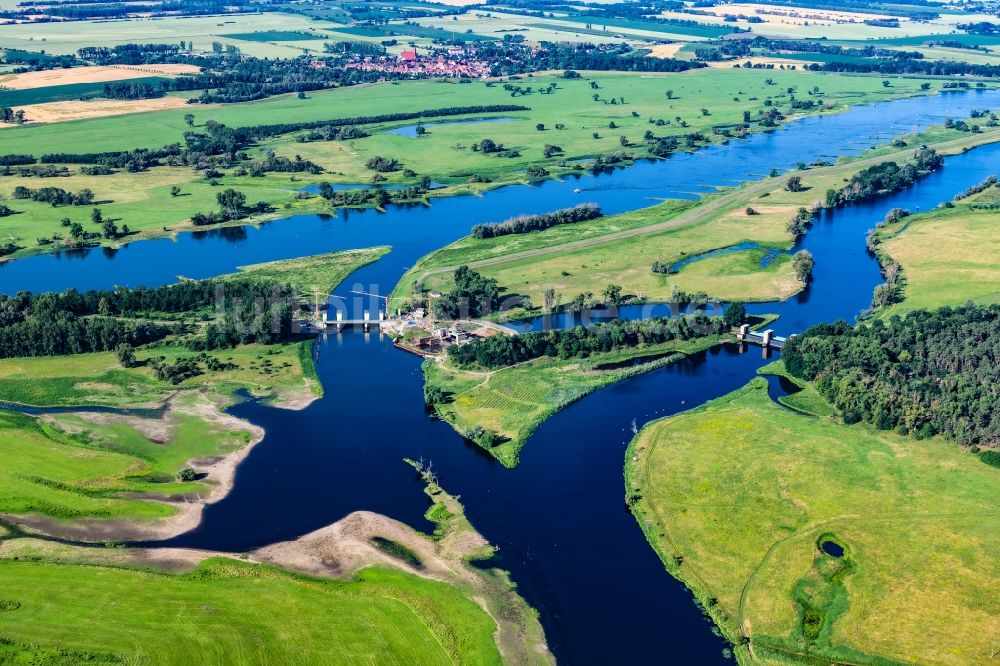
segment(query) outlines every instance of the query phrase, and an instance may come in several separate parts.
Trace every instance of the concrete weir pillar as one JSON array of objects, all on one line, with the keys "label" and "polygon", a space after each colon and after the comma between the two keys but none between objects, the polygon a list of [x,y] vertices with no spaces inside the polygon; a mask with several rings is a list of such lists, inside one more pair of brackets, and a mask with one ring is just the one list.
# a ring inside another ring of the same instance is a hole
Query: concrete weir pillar
[{"label": "concrete weir pillar", "polygon": [[369,326],[370,318],[370,312],[366,309],[363,316],[364,320],[364,324],[365,330],[368,330]]},{"label": "concrete weir pillar", "polygon": [[749,331],[749,325],[744,324],[739,327],[737,336],[739,341],[743,341],[746,337]]},{"label": "concrete weir pillar", "polygon": [[762,346],[766,348],[770,346],[774,332],[773,329],[769,329],[762,332]]},{"label": "concrete weir pillar", "polygon": [[339,309],[336,314],[337,327],[338,331],[339,331],[342,325],[343,316],[343,312]]}]

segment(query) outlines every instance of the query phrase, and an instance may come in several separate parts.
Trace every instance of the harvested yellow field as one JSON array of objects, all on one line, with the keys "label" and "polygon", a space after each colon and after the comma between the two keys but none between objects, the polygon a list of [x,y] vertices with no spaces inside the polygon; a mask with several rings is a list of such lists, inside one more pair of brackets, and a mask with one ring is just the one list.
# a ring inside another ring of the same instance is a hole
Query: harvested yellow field
[{"label": "harvested yellow field", "polygon": [[682,43],[672,43],[670,44],[659,44],[652,46],[650,56],[662,58],[671,58],[675,57],[679,50],[683,48],[686,44]]},{"label": "harvested yellow field", "polygon": [[198,73],[201,69],[195,65],[181,64],[158,64],[152,65],[118,66],[92,66],[20,73],[0,76],[0,87],[15,90],[33,89],[52,86],[125,80],[153,76],[176,76],[181,74]]},{"label": "harvested yellow field", "polygon": [[740,58],[736,60],[708,62],[709,67],[729,69],[734,67],[734,65],[741,65],[748,61],[755,65],[761,65],[763,66],[772,65],[776,68],[793,66],[802,67],[813,62],[808,60],[790,59],[767,57],[756,57]]},{"label": "harvested yellow field", "polygon": [[25,113],[29,122],[33,124],[44,123],[56,123],[82,119],[179,108],[186,106],[186,99],[168,96],[156,99],[134,100],[119,100],[99,99],[83,101],[78,100],[46,103],[20,107]]},{"label": "harvested yellow field", "polygon": [[[873,18],[873,14],[846,11],[799,7],[785,7],[754,3],[734,3],[708,8],[704,10],[721,17],[727,15],[744,15],[748,16],[759,15],[770,23],[775,21],[770,16],[793,24],[802,24],[823,21],[831,23],[863,23],[864,20]],[[904,21],[904,17],[893,17]]]}]

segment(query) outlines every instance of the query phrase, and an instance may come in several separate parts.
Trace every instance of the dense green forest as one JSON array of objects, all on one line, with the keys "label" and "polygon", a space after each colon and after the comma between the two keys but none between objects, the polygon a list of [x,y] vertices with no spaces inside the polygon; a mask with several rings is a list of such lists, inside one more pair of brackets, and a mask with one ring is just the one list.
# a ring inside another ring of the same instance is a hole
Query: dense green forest
[{"label": "dense green forest", "polygon": [[564,358],[582,358],[594,353],[607,352],[615,349],[635,347],[642,344],[655,344],[677,340],[686,340],[721,333],[725,327],[722,318],[700,314],[642,320],[620,320],[588,326],[529,333],[515,336],[500,335],[477,339],[467,344],[448,347],[448,354],[452,361],[462,367],[475,366],[486,368],[498,368],[545,356]]},{"label": "dense green forest", "polygon": [[[298,303],[291,286],[239,280],[225,281],[204,280],[183,282],[162,287],[87,291],[36,294],[21,292],[13,296],[0,296],[0,357],[43,356],[114,350],[122,344],[136,346],[161,339],[173,333],[189,332],[183,343],[195,350],[227,348],[242,343],[270,343],[289,338],[293,333],[292,319]],[[178,318],[170,315],[198,315],[205,323],[190,330],[179,324],[162,324],[158,320]]]},{"label": "dense green forest", "polygon": [[1000,306],[967,306],[930,311],[916,311],[884,321],[878,319],[853,328],[844,321],[812,327],[802,335],[790,338],[782,354],[787,368],[795,376],[815,382],[820,393],[840,409],[846,422],[868,421],[881,429],[893,429],[920,437],[944,434],[965,445],[994,445],[1000,443],[1000,414],[995,407],[1000,401]]},{"label": "dense green forest", "polygon": [[495,279],[487,278],[466,266],[461,266],[454,272],[454,287],[451,292],[436,299],[433,304],[433,313],[439,320],[455,320],[480,317],[498,310],[502,289]]}]

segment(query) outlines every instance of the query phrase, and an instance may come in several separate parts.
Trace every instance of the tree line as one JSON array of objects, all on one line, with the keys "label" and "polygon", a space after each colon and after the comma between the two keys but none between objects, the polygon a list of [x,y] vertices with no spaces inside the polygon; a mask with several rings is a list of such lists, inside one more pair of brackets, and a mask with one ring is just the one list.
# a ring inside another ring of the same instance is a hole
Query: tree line
[{"label": "tree line", "polygon": [[182,332],[181,326],[157,324],[147,320],[157,316],[204,313],[212,308],[217,317],[199,333],[183,341],[194,350],[221,349],[239,344],[258,343],[269,344],[292,337],[297,298],[291,285],[245,280],[202,280],[149,288],[122,288],[81,292],[73,289],[58,293],[41,293],[20,292],[12,296],[0,296],[0,357],[45,356],[116,350],[121,344],[133,347],[163,339],[168,335]]},{"label": "tree line", "polygon": [[1000,445],[1000,412],[995,408],[1000,401],[1000,306],[969,305],[932,311],[922,310],[853,327],[842,321],[812,327],[803,334],[789,339],[782,353],[787,369],[795,376],[815,382],[820,393],[840,410],[846,423],[865,421],[883,430],[894,430],[921,438],[937,434],[945,435],[964,445]]},{"label": "tree line", "polygon": [[72,192],[56,187],[46,187],[34,189],[23,186],[16,186],[12,193],[12,199],[24,200],[28,199],[49,204],[53,206],[80,206],[93,204],[94,199],[94,192],[86,187],[77,192]]},{"label": "tree line", "polygon": [[157,86],[149,83],[124,81],[105,83],[103,91],[103,97],[111,99],[124,100],[136,100],[149,99],[163,97],[170,84],[168,80],[163,80],[161,85]]},{"label": "tree line", "polygon": [[643,320],[620,320],[567,330],[559,329],[513,336],[500,335],[476,339],[466,344],[447,347],[449,358],[460,367],[477,367],[489,369],[507,366],[545,356],[565,359],[586,357],[592,354],[649,344],[656,344],[677,340],[687,340],[721,333],[725,327],[721,317],[710,317],[699,312],[698,314]]},{"label": "tree line", "polygon": [[557,225],[568,224],[590,220],[602,217],[603,213],[598,205],[593,203],[583,203],[576,206],[543,214],[518,216],[497,224],[477,224],[472,229],[472,235],[478,239],[486,239],[505,235],[526,233],[543,230]]},{"label": "tree line", "polygon": [[933,61],[917,59],[884,59],[880,58],[867,61],[835,61],[823,63],[814,63],[803,65],[804,69],[811,71],[857,73],[904,74],[938,76],[968,76],[992,78],[1000,76],[1000,65],[975,64],[951,60],[945,61]]},{"label": "tree line", "polygon": [[826,192],[825,202],[828,208],[856,201],[861,201],[900,191],[910,186],[920,178],[940,168],[944,163],[944,158],[932,148],[923,146],[915,152],[912,161],[902,166],[893,161],[887,161],[871,166],[852,176],[848,183],[838,190],[831,189]]}]

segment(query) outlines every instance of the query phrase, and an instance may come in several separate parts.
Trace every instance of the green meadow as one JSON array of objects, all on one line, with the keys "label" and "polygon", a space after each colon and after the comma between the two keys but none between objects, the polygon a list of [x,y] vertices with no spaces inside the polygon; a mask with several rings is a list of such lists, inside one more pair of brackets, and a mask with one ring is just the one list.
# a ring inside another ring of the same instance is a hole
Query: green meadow
[{"label": "green meadow", "polygon": [[[311,93],[304,100],[291,95],[251,103],[169,110],[44,125],[1,128],[5,153],[87,152],[161,146],[183,140],[186,113],[194,114],[195,132],[209,119],[235,126],[354,117],[360,112],[379,114],[472,105],[517,104],[530,107],[530,111],[488,115],[511,119],[506,122],[427,124],[427,134],[415,139],[384,131],[418,121],[387,123],[367,127],[372,136],[357,140],[298,143],[293,134],[277,138],[249,151],[254,155],[270,149],[283,156],[310,159],[327,170],[321,175],[271,173],[259,178],[226,174],[211,183],[190,168],[157,166],[146,172],[94,176],[74,175],[53,179],[13,176],[0,178],[0,196],[9,198],[15,187],[57,186],[74,192],[87,187],[93,191],[103,214],[130,228],[132,241],[190,230],[190,215],[217,209],[216,193],[229,186],[245,193],[249,202],[264,201],[276,207],[275,217],[325,208],[321,199],[297,199],[297,189],[310,182],[367,183],[374,174],[364,164],[375,155],[399,160],[402,169],[389,174],[389,183],[415,183],[424,175],[449,186],[438,195],[477,190],[493,185],[467,185],[471,176],[497,183],[530,181],[529,167],[545,169],[554,175],[575,171],[570,161],[623,151],[622,138],[633,145],[623,149],[639,158],[646,154],[642,136],[649,129],[659,136],[681,136],[697,130],[710,137],[712,128],[731,126],[742,121],[744,109],[756,114],[768,100],[780,105],[789,99],[789,87],[801,93],[819,86],[821,98],[836,111],[853,104],[920,93],[918,80],[902,79],[889,89],[873,78],[832,76],[802,72],[707,70],[683,74],[655,75],[599,74],[580,81],[551,76],[525,77],[518,84],[534,92],[514,97],[499,84],[420,81],[362,86]],[[92,206],[55,208],[39,201],[5,201],[17,213],[3,219],[4,238],[23,247],[20,255],[59,249],[59,241],[44,246],[39,240],[68,232],[61,226],[63,217],[88,226]],[[473,151],[470,146],[488,137],[520,153],[520,157],[506,158]],[[561,148],[547,159],[542,152],[547,143]],[[556,84],[553,94],[539,94],[537,90]],[[403,169],[412,170],[417,176],[405,177]],[[649,124],[652,118],[669,124]]]},{"label": "green meadow", "polygon": [[[705,406],[647,425],[629,445],[626,462],[627,499],[642,529],[672,575],[684,582],[735,647],[738,662],[776,665],[834,663],[879,666],[915,663],[949,665],[988,663],[996,648],[995,629],[1000,621],[1000,603],[994,591],[1000,571],[1000,518],[995,501],[1000,472],[951,442],[938,439],[919,441],[862,425],[846,426],[826,408],[821,416],[799,413],[770,401],[765,380],[759,377],[744,388]],[[828,540],[844,549],[841,558],[829,554],[822,547]]]},{"label": "green meadow", "polygon": [[[364,85],[309,93],[304,101],[291,94],[254,102],[159,111],[132,115],[81,120],[59,124],[3,128],[4,152],[37,153],[42,145],[47,152],[85,152],[159,147],[183,139],[185,113],[194,113],[198,125],[209,119],[232,126],[308,121],[409,111],[469,105],[518,104],[530,107],[532,111],[515,113],[517,122],[478,127],[453,124],[429,128],[430,132],[419,140],[393,135],[379,135],[353,142],[360,148],[365,143],[372,153],[395,157],[421,173],[441,176],[470,160],[475,164],[504,163],[504,159],[452,150],[444,170],[433,152],[471,143],[489,136],[523,152],[526,161],[539,161],[541,148],[546,143],[563,146],[567,158],[620,151],[619,137],[624,134],[639,143],[646,128],[662,136],[673,136],[741,123],[743,110],[759,111],[768,97],[779,106],[790,98],[786,88],[795,87],[799,96],[819,85],[822,99],[840,111],[853,104],[885,100],[920,93],[920,79],[897,79],[892,88],[884,88],[879,79],[795,71],[707,69],[674,74],[593,73],[578,81],[549,75],[525,76],[514,84],[539,90],[555,82],[558,87],[552,95],[533,94],[512,96],[500,83],[465,83],[436,80]],[[436,163],[439,172],[420,168],[420,153]],[[650,127],[648,118],[669,120],[671,125]],[[621,129],[610,132],[609,122],[613,120]],[[687,122],[690,127],[680,128],[676,116]],[[672,89],[675,98],[668,101],[664,92]],[[546,131],[536,131],[536,123],[544,123]],[[563,123],[567,128],[556,131],[555,123]],[[708,108],[711,115],[703,116],[699,109]],[[605,138],[593,139],[594,130]]]},{"label": "green meadow", "polygon": [[246,41],[266,42],[285,41],[312,41],[322,37],[306,32],[286,30],[265,30],[245,33],[236,33],[221,35],[232,39]]},{"label": "green meadow", "polygon": [[[1000,131],[972,135],[936,127],[918,136],[906,137],[907,148],[884,146],[836,165],[799,170],[707,196],[698,201],[669,201],[644,209],[535,232],[480,239],[468,236],[424,257],[404,275],[391,295],[400,304],[421,290],[449,291],[454,269],[464,264],[499,282],[509,293],[527,296],[536,307],[543,302],[543,289],[552,288],[565,304],[581,293],[600,294],[608,284],[618,284],[629,297],[654,301],[668,299],[676,289],[689,293],[705,292],[721,300],[762,301],[786,299],[802,288],[792,269],[789,251],[794,241],[786,226],[799,208],[821,205],[827,190],[841,187],[845,180],[866,167],[886,160],[908,161],[916,147],[925,142],[945,153],[1000,139]],[[672,264],[712,250],[735,247],[750,242],[756,247],[699,259],[671,274],[653,273],[653,262]],[[804,190],[791,193],[785,186],[792,175],[800,178]]]},{"label": "green meadow", "polygon": [[1000,190],[995,186],[972,197],[959,200],[950,208],[945,207],[907,218],[878,230],[882,250],[901,265],[904,282],[902,302],[879,309],[879,315],[885,317],[917,309],[934,309],[948,305],[960,305],[970,300],[982,304],[1000,303],[1000,267],[997,262],[1000,251],[1000,231],[998,227],[996,207],[1000,206]]},{"label": "green meadow", "polygon": [[226,279],[246,279],[274,283],[290,284],[302,293],[320,295],[325,299],[338,285],[352,273],[362,267],[378,260],[390,251],[390,246],[341,251],[332,253],[262,263],[241,267],[237,273],[222,277]]},{"label": "green meadow", "polygon": [[[520,450],[538,426],[555,413],[600,388],[638,374],[656,369],[685,355],[700,351],[719,343],[719,335],[699,339],[641,346],[592,355],[584,359],[566,359],[545,357],[528,362],[487,372],[458,368],[446,360],[427,360],[423,365],[426,386],[439,389],[448,396],[446,401],[434,405],[437,413],[461,434],[476,426],[488,427],[506,440],[486,450],[508,468],[518,465]],[[627,363],[624,368],[604,369],[603,365],[627,362],[647,355],[654,358],[633,366]]]},{"label": "green meadow", "polygon": [[366,568],[347,581],[316,579],[288,573],[272,567],[218,558],[204,561],[190,573],[172,574],[113,567],[22,561],[0,561],[1,617],[0,661],[12,663],[54,663],[245,664],[249,663],[344,664],[500,664],[501,658],[493,639],[496,622],[458,589],[447,584],[383,568]]},{"label": "green meadow", "polygon": [[13,515],[35,514],[63,520],[83,518],[123,518],[147,520],[174,515],[175,509],[150,499],[163,500],[179,494],[199,495],[207,491],[207,486],[199,482],[180,483],[174,477],[192,458],[225,455],[246,445],[250,437],[249,431],[228,430],[213,422],[184,411],[184,407],[196,405],[197,399],[189,395],[175,414],[171,415],[165,439],[153,438],[125,420],[102,421],[75,414],[52,415],[41,418],[0,410],[0,431],[5,463],[0,486],[0,514]]},{"label": "green meadow", "polygon": [[160,402],[178,389],[215,388],[224,394],[240,388],[279,404],[321,389],[312,380],[311,341],[266,345],[242,345],[235,348],[207,353],[221,363],[235,364],[234,368],[206,372],[175,385],[155,378],[152,370],[143,364],[150,358],[163,356],[168,362],[197,355],[184,347],[166,343],[140,348],[136,353],[139,366],[123,369],[113,352],[78,354],[66,356],[26,357],[0,359],[0,401],[36,406],[79,406],[83,405],[144,406]]}]

